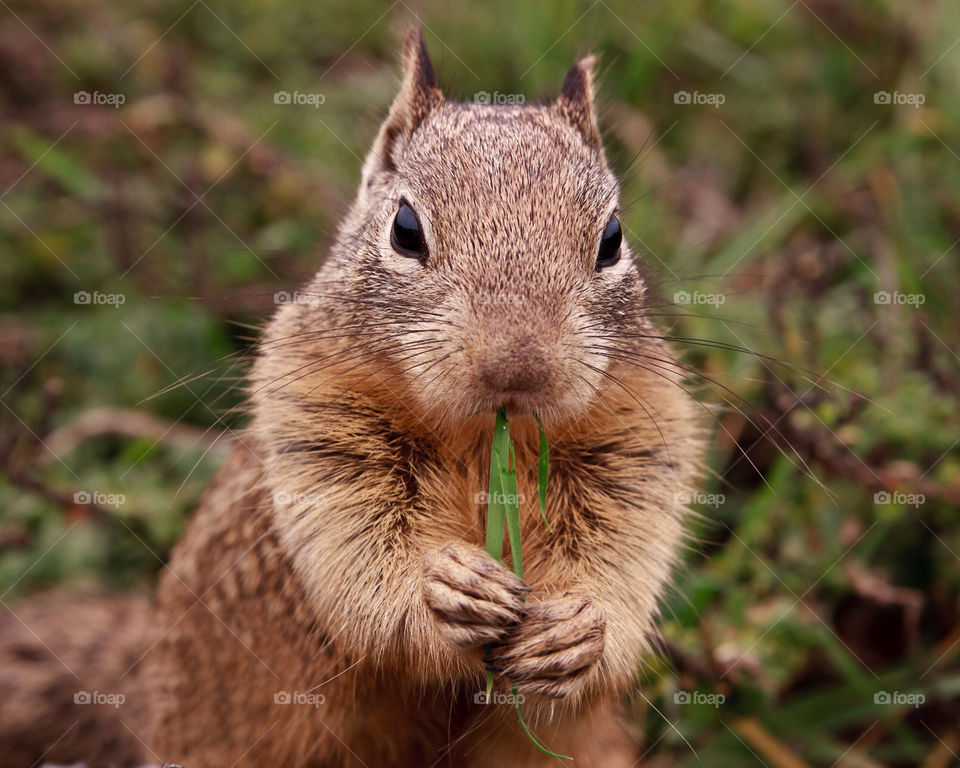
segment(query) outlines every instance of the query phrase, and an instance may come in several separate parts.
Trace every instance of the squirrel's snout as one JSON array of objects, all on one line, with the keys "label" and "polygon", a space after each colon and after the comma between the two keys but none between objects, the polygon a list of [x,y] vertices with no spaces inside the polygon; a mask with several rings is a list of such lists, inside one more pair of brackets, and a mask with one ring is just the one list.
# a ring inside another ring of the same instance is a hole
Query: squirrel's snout
[{"label": "squirrel's snout", "polygon": [[478,371],[479,379],[491,394],[504,396],[519,395],[536,395],[546,389],[550,379],[549,367],[540,352],[532,348],[523,346],[502,354],[492,354],[487,356],[480,362]]}]

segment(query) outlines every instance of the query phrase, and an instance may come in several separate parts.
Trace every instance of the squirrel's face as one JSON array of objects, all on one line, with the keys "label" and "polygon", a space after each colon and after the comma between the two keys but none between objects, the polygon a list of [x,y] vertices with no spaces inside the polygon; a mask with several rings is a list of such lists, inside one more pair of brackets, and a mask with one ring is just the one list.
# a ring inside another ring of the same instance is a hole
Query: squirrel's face
[{"label": "squirrel's face", "polygon": [[390,337],[398,384],[405,383],[422,412],[458,417],[504,404],[550,417],[572,417],[585,410],[603,386],[610,355],[603,352],[603,340],[619,330],[636,333],[644,289],[617,219],[618,185],[605,160],[591,105],[590,59],[575,64],[556,103],[541,106],[499,107],[447,103],[435,85],[421,40],[414,40],[405,50],[405,83],[365,165],[360,194],[340,234],[332,265],[317,280],[343,280],[348,293],[371,298],[350,306],[351,321],[366,329],[379,325]]}]

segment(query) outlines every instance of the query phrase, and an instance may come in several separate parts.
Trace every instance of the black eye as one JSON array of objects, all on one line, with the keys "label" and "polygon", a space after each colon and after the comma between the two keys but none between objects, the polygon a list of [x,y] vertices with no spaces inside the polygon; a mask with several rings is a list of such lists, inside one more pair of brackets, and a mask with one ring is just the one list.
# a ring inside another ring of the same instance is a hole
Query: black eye
[{"label": "black eye", "polygon": [[417,216],[411,207],[405,202],[401,202],[393,223],[391,235],[391,245],[399,254],[407,257],[423,259],[427,257],[427,248]]},{"label": "black eye", "polygon": [[622,240],[622,232],[618,218],[615,215],[610,218],[603,233],[598,253],[596,264],[597,270],[613,265],[620,259],[620,248]]}]

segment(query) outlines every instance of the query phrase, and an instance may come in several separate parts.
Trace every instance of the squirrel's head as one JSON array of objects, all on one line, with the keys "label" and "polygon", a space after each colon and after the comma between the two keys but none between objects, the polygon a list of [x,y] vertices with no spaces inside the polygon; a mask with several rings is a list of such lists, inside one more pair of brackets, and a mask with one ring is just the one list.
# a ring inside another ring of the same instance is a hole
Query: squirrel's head
[{"label": "squirrel's head", "polygon": [[379,335],[378,364],[391,364],[392,388],[407,388],[419,411],[460,417],[503,404],[561,419],[581,414],[604,386],[611,359],[602,346],[612,334],[641,335],[644,286],[618,223],[618,182],[606,163],[593,106],[592,57],[574,62],[557,100],[545,105],[464,104],[447,101],[437,86],[420,30],[414,29],[403,48],[403,84],[365,162],[359,194],[341,228],[330,259],[310,288],[359,346]]}]

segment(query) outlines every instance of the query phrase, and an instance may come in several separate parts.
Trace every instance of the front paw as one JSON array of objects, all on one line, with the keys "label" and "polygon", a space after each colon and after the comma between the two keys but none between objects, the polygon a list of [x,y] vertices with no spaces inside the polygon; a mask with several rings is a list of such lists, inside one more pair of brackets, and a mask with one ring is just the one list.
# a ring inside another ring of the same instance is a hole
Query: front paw
[{"label": "front paw", "polygon": [[601,608],[589,597],[572,593],[567,593],[543,602],[527,605],[525,619],[500,647],[496,648],[494,662],[502,671],[505,677],[521,691],[541,694],[553,698],[565,697],[578,692],[603,653],[606,621]]},{"label": "front paw", "polygon": [[461,542],[449,542],[427,557],[424,564],[423,589],[424,599],[437,621],[441,634],[456,647],[467,650],[502,640],[511,628],[517,624],[525,613],[524,599],[530,588],[509,570],[478,547]]}]

